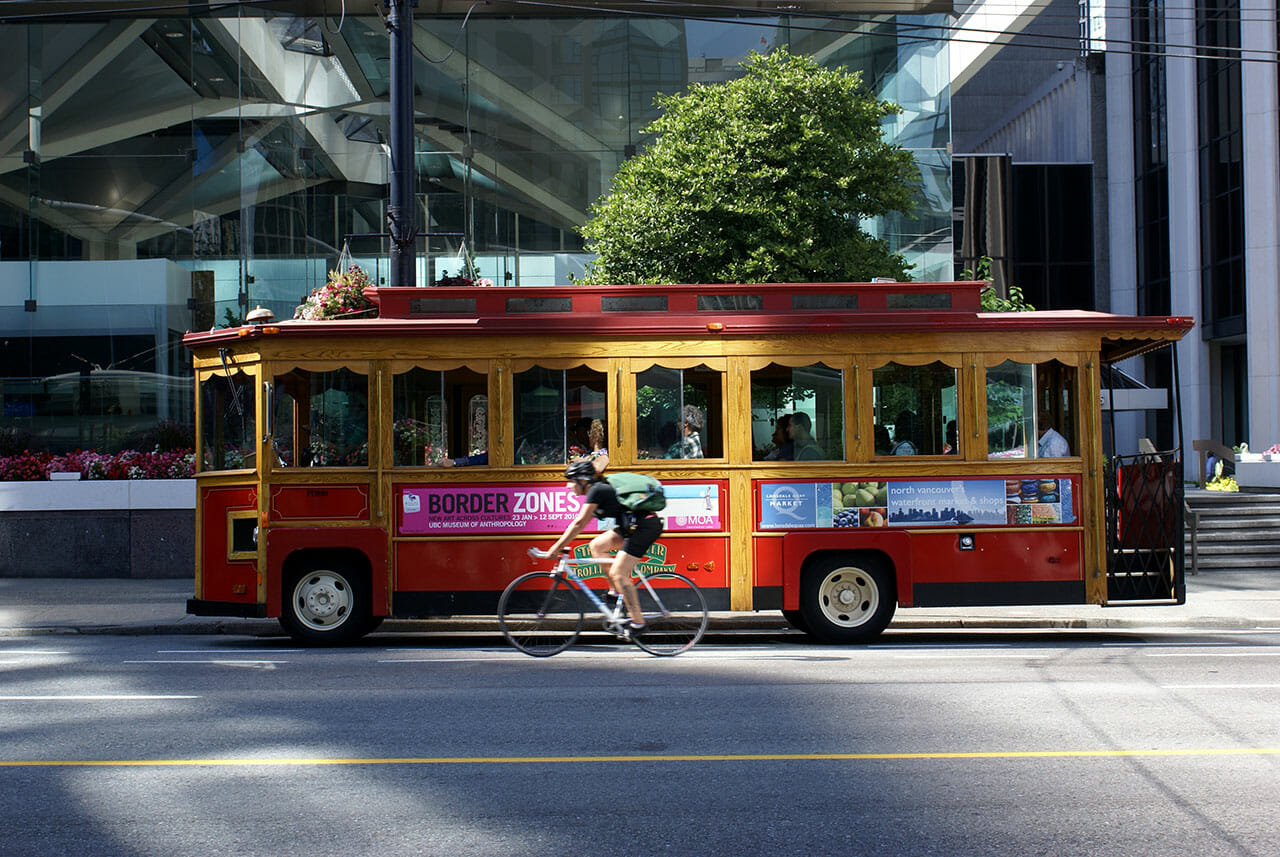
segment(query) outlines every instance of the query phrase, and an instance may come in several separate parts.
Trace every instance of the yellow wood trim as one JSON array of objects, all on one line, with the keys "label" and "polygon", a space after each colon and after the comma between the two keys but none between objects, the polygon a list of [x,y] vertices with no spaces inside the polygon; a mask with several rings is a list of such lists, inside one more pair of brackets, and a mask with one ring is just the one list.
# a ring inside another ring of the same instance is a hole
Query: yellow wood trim
[{"label": "yellow wood trim", "polygon": [[320,359],[297,358],[290,360],[273,360],[270,364],[273,377],[278,377],[296,370],[314,373],[332,372],[342,369],[347,369],[355,374],[367,376],[370,372],[370,361],[366,359]]},{"label": "yellow wood trim", "polygon": [[672,355],[656,355],[630,360],[630,372],[636,374],[657,367],[669,369],[688,369],[705,366],[712,371],[726,372],[727,358],[711,356],[701,356],[683,357]]},{"label": "yellow wood trim", "polygon": [[[1084,554],[1086,603],[1107,604],[1107,565],[1105,527],[1105,493],[1104,482],[1106,470],[1101,447],[1101,407],[1089,407],[1087,418],[1077,417],[1087,428],[1078,436],[1081,449],[1087,451],[1083,458],[1084,467],[1082,493],[1089,501],[1085,514]],[[1079,401],[1098,402],[1100,393],[1100,369],[1095,355],[1082,355],[1081,370],[1084,376],[1076,408],[1078,414],[1084,410],[1079,405]]]},{"label": "yellow wood trim", "polygon": [[723,396],[724,450],[728,461],[750,461],[753,448],[749,373],[746,360],[735,358],[728,361],[724,383]]},{"label": "yellow wood trim", "polygon": [[949,368],[960,369],[963,364],[964,353],[951,352],[919,353],[886,352],[867,354],[866,367],[872,372],[886,367],[892,364],[915,367],[926,366],[935,363],[941,363]]},{"label": "yellow wood trim", "polygon": [[730,578],[730,610],[744,611],[753,609],[753,589],[754,569],[751,533],[754,523],[754,506],[752,494],[752,476],[750,472],[736,472],[729,480],[729,509],[732,516],[729,550]]},{"label": "yellow wood trim", "polygon": [[370,406],[367,410],[368,439],[378,438],[377,444],[366,441],[369,465],[374,468],[376,482],[371,492],[373,505],[373,522],[379,526],[386,526],[385,511],[389,504],[386,494],[389,490],[389,482],[384,477],[384,461],[383,450],[392,434],[385,418],[390,410],[384,411],[384,386],[389,389],[391,384],[383,385],[384,373],[382,366],[374,367],[371,379],[374,394],[369,397]]},{"label": "yellow wood trim", "polygon": [[844,456],[846,460],[862,460],[866,455],[869,443],[873,445],[874,432],[871,417],[862,415],[861,403],[863,399],[860,363],[851,356],[845,359],[843,388],[844,392],[843,410],[844,414]]},{"label": "yellow wood trim", "polygon": [[989,452],[986,389],[986,369],[981,364],[980,354],[975,353],[964,355],[968,370],[961,373],[965,386],[965,396],[969,402],[970,416],[968,423],[961,421],[958,426],[971,425],[973,430],[960,437],[959,429],[957,433],[964,460],[971,463],[986,462]]},{"label": "yellow wood trim", "polygon": [[[593,357],[583,356],[576,357],[514,358],[510,360],[510,369],[512,373],[519,374],[534,368],[538,368],[550,370],[569,370],[583,367],[603,373],[609,371],[610,357]],[[609,350],[615,353],[620,349],[614,348]]]},{"label": "yellow wood trim", "polygon": [[801,368],[816,365],[821,365],[830,369],[839,369],[841,364],[839,359],[833,360],[830,354],[839,352],[828,351],[824,354],[770,354],[747,357],[747,364],[750,371],[755,371],[767,368],[771,365],[777,365],[792,368]]},{"label": "yellow wood trim", "polygon": [[258,550],[248,551],[235,551],[234,546],[234,520],[259,520],[259,512],[252,510],[227,510],[227,531],[225,551],[228,560],[245,560],[258,559],[262,551]]},{"label": "yellow wood trim", "polygon": [[1081,355],[1074,352],[1052,351],[997,351],[974,352],[981,354],[982,362],[985,368],[994,368],[1005,362],[1011,362],[1026,365],[1030,365],[1055,361],[1067,366],[1080,367]]},{"label": "yellow wood trim", "polygon": [[632,464],[635,459],[637,431],[636,390],[636,377],[630,368],[631,361],[623,357],[613,361],[608,380],[607,400],[617,405],[612,409],[616,416],[606,427],[606,445],[609,455],[609,466],[615,470]]},{"label": "yellow wood trim", "polygon": [[489,466],[494,467],[511,466],[513,460],[510,442],[513,416],[508,408],[504,407],[505,403],[512,400],[512,383],[509,365],[506,361],[492,361],[488,379],[489,411],[487,421]]},{"label": "yellow wood trim", "polygon": [[424,357],[422,358],[398,359],[386,361],[385,365],[389,373],[393,375],[403,374],[416,368],[431,371],[440,371],[445,372],[458,369],[467,369],[478,374],[488,374],[490,361],[482,358],[472,358],[468,359],[458,358],[453,359]]}]

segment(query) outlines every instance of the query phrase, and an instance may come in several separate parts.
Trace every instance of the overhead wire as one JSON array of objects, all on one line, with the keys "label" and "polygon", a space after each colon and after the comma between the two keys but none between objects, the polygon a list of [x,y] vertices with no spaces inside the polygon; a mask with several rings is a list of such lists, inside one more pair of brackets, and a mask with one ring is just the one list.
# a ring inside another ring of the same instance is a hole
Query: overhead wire
[{"label": "overhead wire", "polygon": [[[673,0],[637,0],[643,8],[611,8],[606,14],[619,17],[666,18],[741,26],[761,26],[751,20],[782,20],[789,30],[899,39],[905,41],[942,41],[954,44],[999,45],[1036,50],[1081,49],[1081,34],[1030,33],[1026,31],[972,27],[959,22],[952,24],[909,21],[910,15],[863,16],[812,12],[801,9],[779,10],[780,14],[770,15],[760,8]],[[31,6],[30,0],[0,0],[0,24],[65,19],[69,17],[103,18],[150,13],[203,12],[272,4],[279,0],[198,0],[177,4],[121,4],[106,13],[97,2],[92,9],[4,14],[3,7],[13,5]],[[1261,50],[1240,45],[1206,45],[1135,39],[1099,38],[1108,54],[1276,63],[1280,63],[1280,50]],[[503,0],[503,5],[577,12],[596,17],[603,13],[599,6],[568,0]],[[415,52],[429,63],[441,64],[453,56],[474,10],[488,0],[478,0],[469,7],[448,54],[436,60],[414,45]],[[1241,14],[1214,14],[1207,19],[1210,23],[1271,24],[1277,20],[1262,13],[1256,18],[1237,9]],[[1035,17],[1050,11],[1052,3],[1033,2],[1026,5],[996,2],[973,7],[1036,11]],[[838,25],[877,26],[892,22],[896,31],[886,34],[846,28]],[[1158,22],[1194,20],[1191,16],[1161,16],[1137,16]],[[692,8],[710,10],[706,15],[671,14]],[[803,25],[796,21],[823,21],[823,25]],[[971,35],[989,36],[993,38],[966,38]],[[1069,18],[1065,12],[1054,17]]]},{"label": "overhead wire", "polygon": [[[695,6],[740,12],[745,16],[787,19],[786,28],[800,31],[893,38],[910,41],[938,41],[950,43],[988,45],[993,43],[993,39],[963,38],[955,34],[977,33],[996,36],[999,44],[1027,48],[1044,48],[1069,47],[1078,51],[1082,42],[1080,34],[1066,35],[1017,32],[942,24],[918,23],[888,17],[835,16],[792,10],[781,16],[761,16],[758,9],[743,7],[726,7],[720,4],[678,3],[673,0],[643,0],[643,6]],[[1280,63],[1280,50],[1265,51],[1239,46],[1214,46],[1106,38],[1097,40],[1106,44],[1108,53],[1141,56],[1153,55],[1191,59],[1237,59],[1251,62]],[[886,34],[836,27],[795,24],[795,18],[867,25],[895,24],[895,32]],[[587,12],[595,8],[564,0],[504,0],[512,5]],[[720,15],[679,15],[680,19],[745,26],[760,26]],[[669,18],[674,16],[644,10],[615,8],[610,10],[611,15],[651,18]],[[926,32],[952,34],[947,38],[923,34]],[[1124,46],[1130,49],[1120,50],[1112,46]],[[917,32],[901,32],[905,28]]]}]

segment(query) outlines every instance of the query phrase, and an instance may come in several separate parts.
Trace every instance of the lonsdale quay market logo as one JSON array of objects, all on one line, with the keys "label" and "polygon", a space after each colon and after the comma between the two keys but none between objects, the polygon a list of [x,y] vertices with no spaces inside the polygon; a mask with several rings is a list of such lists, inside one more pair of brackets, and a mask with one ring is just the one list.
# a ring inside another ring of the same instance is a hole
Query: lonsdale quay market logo
[{"label": "lonsdale quay market logo", "polygon": [[803,520],[798,510],[803,509],[809,500],[794,488],[788,485],[783,485],[775,488],[768,496],[766,501],[769,507],[776,515],[793,519],[797,521]]},{"label": "lonsdale quay market logo", "polygon": [[[675,564],[665,564],[667,549],[662,543],[655,543],[650,548],[646,556],[636,566],[633,572],[633,576],[646,577],[675,570]],[[587,579],[607,576],[607,569],[612,560],[606,558],[595,564],[573,567],[570,572],[579,579]],[[574,559],[581,560],[592,558],[589,544],[583,544],[575,547],[573,551]]]}]

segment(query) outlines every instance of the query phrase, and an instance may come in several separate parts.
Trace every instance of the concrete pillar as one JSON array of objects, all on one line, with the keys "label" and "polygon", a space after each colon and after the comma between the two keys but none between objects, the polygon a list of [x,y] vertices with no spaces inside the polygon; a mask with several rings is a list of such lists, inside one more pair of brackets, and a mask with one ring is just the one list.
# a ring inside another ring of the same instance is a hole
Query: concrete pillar
[{"label": "concrete pillar", "polygon": [[[1171,0],[1165,6],[1165,39],[1170,46],[1166,66],[1171,299],[1171,313],[1201,318],[1199,171],[1196,63],[1190,46],[1195,44],[1196,10],[1194,0]],[[1200,328],[1195,328],[1178,346],[1184,438],[1184,449],[1189,449],[1191,440],[1212,437],[1210,373],[1209,356]],[[1187,477],[1193,478],[1196,467],[1192,456],[1184,455]]]},{"label": "concrete pillar", "polygon": [[1261,451],[1280,441],[1280,309],[1280,225],[1277,221],[1277,202],[1280,192],[1277,90],[1275,0],[1241,0],[1242,92],[1248,94],[1243,100],[1244,207],[1247,362],[1249,401],[1248,440],[1253,451]]}]

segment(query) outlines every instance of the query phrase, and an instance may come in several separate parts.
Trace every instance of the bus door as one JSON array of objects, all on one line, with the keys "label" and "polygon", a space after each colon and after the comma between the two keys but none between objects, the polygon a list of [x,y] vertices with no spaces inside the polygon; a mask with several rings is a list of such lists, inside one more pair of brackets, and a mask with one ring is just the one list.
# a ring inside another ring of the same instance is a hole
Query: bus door
[{"label": "bus door", "polygon": [[1140,601],[1165,601],[1182,604],[1186,597],[1183,563],[1184,509],[1181,454],[1176,451],[1115,457],[1108,466],[1106,480],[1107,602]]}]

